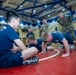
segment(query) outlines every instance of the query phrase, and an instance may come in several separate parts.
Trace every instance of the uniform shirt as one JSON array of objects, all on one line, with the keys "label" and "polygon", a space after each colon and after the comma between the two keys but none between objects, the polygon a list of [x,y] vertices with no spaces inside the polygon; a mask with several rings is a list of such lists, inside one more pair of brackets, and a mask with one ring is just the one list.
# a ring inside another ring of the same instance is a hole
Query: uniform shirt
[{"label": "uniform shirt", "polygon": [[39,31],[39,37],[42,38],[42,33],[45,31],[42,29],[40,30]]},{"label": "uniform shirt", "polygon": [[48,32],[48,28],[49,24],[47,23],[42,25],[42,29],[47,32]]},{"label": "uniform shirt", "polygon": [[70,16],[68,15],[64,15],[64,17],[62,18],[59,17],[57,21],[60,25],[64,27],[72,24],[72,20]]},{"label": "uniform shirt", "polygon": [[27,33],[26,38],[28,38],[28,36],[33,35],[35,34],[31,31],[32,32]]},{"label": "uniform shirt", "polygon": [[49,33],[53,36],[53,38],[51,42],[58,42],[63,40],[63,38],[65,38],[63,34],[64,33],[58,32],[51,32],[53,33]]},{"label": "uniform shirt", "polygon": [[29,44],[29,47],[36,47],[41,53],[42,49],[42,46],[41,48],[42,42],[43,41],[40,37],[39,39],[35,39],[37,40],[37,44]]},{"label": "uniform shirt", "polygon": [[4,60],[5,59],[11,55],[12,54],[11,50],[13,47],[13,45],[14,41],[12,40],[19,39],[19,36],[18,35],[12,27],[8,25],[6,25],[4,26],[0,29],[0,61]]},{"label": "uniform shirt", "polygon": [[46,24],[42,24],[41,28],[43,29],[39,30],[39,37],[42,38],[42,33],[45,32],[43,31],[48,32],[49,28],[48,30],[49,24],[47,22]]},{"label": "uniform shirt", "polygon": [[53,36],[53,39],[49,42],[52,42],[57,43],[57,42],[61,43],[64,38],[68,41],[69,44],[74,44],[73,41],[72,37],[65,33],[65,34],[61,32],[56,31],[56,32],[49,33]]}]

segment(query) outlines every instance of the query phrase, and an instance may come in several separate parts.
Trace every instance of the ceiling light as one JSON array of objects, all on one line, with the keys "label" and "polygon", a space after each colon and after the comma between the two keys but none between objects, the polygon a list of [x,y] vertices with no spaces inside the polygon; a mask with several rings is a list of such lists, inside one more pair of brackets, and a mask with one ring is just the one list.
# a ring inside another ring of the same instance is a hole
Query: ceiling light
[{"label": "ceiling light", "polygon": [[46,8],[47,6],[48,5],[43,6]]},{"label": "ceiling light", "polygon": [[33,10],[34,14],[36,11],[37,10]]},{"label": "ceiling light", "polygon": [[65,11],[65,9],[62,10]]},{"label": "ceiling light", "polygon": [[50,17],[50,15],[47,16]]},{"label": "ceiling light", "polygon": [[19,6],[22,7],[22,5]]}]

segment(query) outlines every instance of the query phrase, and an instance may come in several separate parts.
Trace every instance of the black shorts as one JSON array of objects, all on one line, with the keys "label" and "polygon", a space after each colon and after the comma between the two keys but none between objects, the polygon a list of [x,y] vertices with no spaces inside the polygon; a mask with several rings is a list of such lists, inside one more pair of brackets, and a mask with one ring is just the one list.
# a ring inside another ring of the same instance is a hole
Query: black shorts
[{"label": "black shorts", "polygon": [[64,36],[66,40],[67,40],[69,44],[74,44],[73,40],[71,36],[65,33]]},{"label": "black shorts", "polygon": [[[8,58],[3,59],[1,64],[0,67],[4,68],[11,67],[15,66],[22,65],[23,59],[24,58],[20,56],[22,56],[22,52],[18,51],[20,52],[12,53],[12,51],[10,51],[3,56],[5,56]],[[11,55],[7,57],[8,54],[12,54]]]}]

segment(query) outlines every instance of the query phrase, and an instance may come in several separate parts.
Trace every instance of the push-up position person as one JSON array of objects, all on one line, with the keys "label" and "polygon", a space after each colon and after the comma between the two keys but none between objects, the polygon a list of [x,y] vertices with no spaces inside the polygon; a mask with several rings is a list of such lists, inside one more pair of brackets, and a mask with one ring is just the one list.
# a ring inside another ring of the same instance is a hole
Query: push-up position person
[{"label": "push-up position person", "polygon": [[[66,51],[66,53],[62,55],[62,57],[66,57],[70,55],[69,44],[75,44],[75,40],[74,42],[73,40],[69,35],[61,33],[62,32],[53,32],[49,34],[50,33],[44,32],[43,31],[42,37],[44,41],[51,42],[58,42],[63,44]],[[44,47],[45,43],[43,42],[42,46]],[[44,51],[43,50],[43,52],[44,52]]]},{"label": "push-up position person", "polygon": [[[25,45],[23,43],[20,39],[18,35],[15,31],[14,29],[18,28],[18,26],[20,22],[20,16],[18,15],[19,14],[14,11],[8,11],[7,14],[6,19],[7,17],[7,25],[3,26],[0,30],[0,67],[4,68],[9,67],[21,65],[24,63],[31,64],[39,62],[38,61],[38,57],[34,56],[37,52],[38,54],[38,52],[37,48],[33,47],[26,49]],[[15,51],[15,50],[18,52],[13,53],[13,51]],[[17,51],[19,49],[23,50],[21,51]],[[15,44],[18,46],[17,48],[15,45]]]},{"label": "push-up position person", "polygon": [[[33,35],[29,36],[28,37],[29,44],[28,47],[36,47],[39,51],[40,52],[44,51],[51,50],[54,48],[50,46],[47,46],[47,42],[45,42],[42,40],[42,38],[35,39],[35,36]],[[42,44],[42,43],[44,42],[45,46],[43,49]]]}]

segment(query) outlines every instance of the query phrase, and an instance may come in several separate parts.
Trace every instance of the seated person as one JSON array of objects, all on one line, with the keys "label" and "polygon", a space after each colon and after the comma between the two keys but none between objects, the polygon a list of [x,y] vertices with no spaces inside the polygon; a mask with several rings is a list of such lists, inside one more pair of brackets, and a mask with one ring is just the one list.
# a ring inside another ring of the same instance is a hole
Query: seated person
[{"label": "seated person", "polygon": [[46,42],[43,43],[45,43],[45,47],[43,49],[42,46],[42,42],[43,42],[42,38],[36,39],[35,40],[35,36],[32,35],[28,37],[29,44],[28,47],[35,47],[40,51],[38,52],[42,52],[44,49],[45,53],[47,50],[52,50],[54,48],[50,46],[49,45],[48,47]]},{"label": "seated person", "polygon": [[[44,32],[43,32],[42,36],[43,40],[49,42],[54,42],[52,43],[57,42],[58,42],[64,45],[66,52],[66,53],[62,55],[62,57],[66,57],[70,55],[69,44],[75,44],[76,46],[76,41],[72,41],[74,40],[67,34],[64,34],[60,32],[53,32],[49,34],[50,33]],[[42,47],[46,46],[45,45],[45,43],[43,41]],[[44,52],[44,51],[43,50],[43,52]]]},{"label": "seated person", "polygon": [[[38,53],[38,49],[34,47],[33,47],[26,49],[25,45],[23,43],[20,39],[18,35],[15,30],[17,27],[18,29],[18,26],[20,22],[20,17],[18,13],[14,11],[8,11],[6,16],[7,20],[7,24],[0,29],[0,66],[1,68],[5,68],[9,67],[18,66],[24,64],[33,64],[38,62],[38,57],[35,56],[37,53]],[[15,46],[16,43],[17,46]],[[22,50],[20,51],[17,50]],[[35,57],[34,59],[34,55]]]},{"label": "seated person", "polygon": [[27,28],[28,32],[26,35],[26,45],[27,47],[29,42],[28,41],[28,36],[33,35],[34,35],[34,33],[31,28],[32,27],[29,27]]}]

